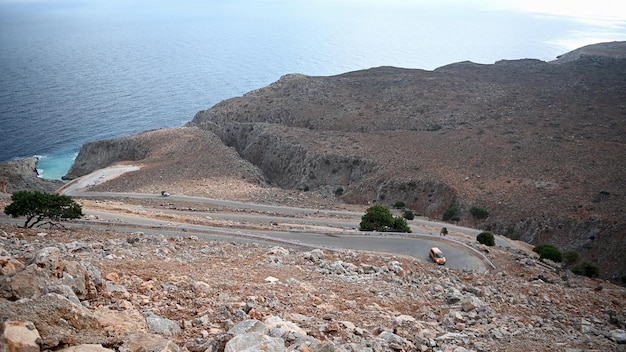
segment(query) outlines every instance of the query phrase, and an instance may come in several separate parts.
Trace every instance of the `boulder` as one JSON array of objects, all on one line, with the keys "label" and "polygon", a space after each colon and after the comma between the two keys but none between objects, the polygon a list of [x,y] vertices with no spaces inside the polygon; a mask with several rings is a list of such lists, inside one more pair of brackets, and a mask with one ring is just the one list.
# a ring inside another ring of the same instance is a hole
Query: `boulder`
[{"label": "boulder", "polygon": [[179,352],[181,348],[170,340],[156,334],[142,333],[136,333],[126,336],[122,345],[123,350],[130,352],[141,352],[145,351],[160,352]]},{"label": "boulder", "polygon": [[290,321],[285,321],[277,316],[269,316],[264,319],[264,323],[270,331],[270,335],[276,337],[284,337],[289,335],[294,337],[307,335],[306,331],[294,323]]},{"label": "boulder", "polygon": [[268,333],[269,330],[267,325],[258,320],[254,319],[246,319],[237,324],[228,330],[228,334],[229,333],[236,336],[237,335],[245,334],[254,332],[258,332],[264,334]]},{"label": "boulder", "polygon": [[[96,278],[100,275],[98,270],[92,265],[89,269],[79,262],[63,260],[60,249],[56,247],[46,247],[37,252],[25,267],[16,270],[9,276],[0,277],[0,293],[5,299],[16,300],[23,298],[34,298],[49,292],[61,293],[71,300],[82,300],[94,297],[97,293],[98,285],[93,282],[91,278]],[[69,293],[63,286],[69,287],[73,293]],[[53,286],[52,290],[48,286]]]},{"label": "boulder", "polygon": [[3,332],[0,336],[0,352],[10,352],[14,351],[27,352],[39,352],[40,348],[37,342],[40,337],[39,333],[32,322],[14,321],[9,320],[4,323],[2,328]]},{"label": "boulder", "polygon": [[255,351],[278,352],[287,352],[283,339],[268,336],[258,332],[250,332],[252,333],[241,334],[234,337],[229,341],[226,344],[224,352],[251,352]]},{"label": "boulder", "polygon": [[0,246],[0,276],[4,275],[8,275],[13,273],[23,268],[23,265],[18,261],[13,258],[10,254],[4,247]]},{"label": "boulder", "polygon": [[626,330],[617,329],[615,330],[611,330],[610,333],[610,339],[615,342],[619,344],[626,344]]},{"label": "boulder", "polygon": [[450,305],[455,304],[459,302],[463,299],[463,296],[461,292],[457,289],[453,287],[448,292],[445,297],[445,302]]},{"label": "boulder", "polygon": [[14,302],[0,301],[0,321],[11,320],[32,321],[41,336],[40,345],[42,349],[52,349],[61,345],[77,345],[87,343],[108,344],[112,342],[105,332],[93,313],[81,305],[77,305],[61,295],[54,293],[50,293],[34,298],[21,299]]},{"label": "boulder", "polygon": [[148,326],[149,332],[157,334],[162,334],[167,336],[171,336],[180,333],[181,329],[179,325],[175,322],[171,320],[161,317],[157,315],[152,312],[143,313]]}]

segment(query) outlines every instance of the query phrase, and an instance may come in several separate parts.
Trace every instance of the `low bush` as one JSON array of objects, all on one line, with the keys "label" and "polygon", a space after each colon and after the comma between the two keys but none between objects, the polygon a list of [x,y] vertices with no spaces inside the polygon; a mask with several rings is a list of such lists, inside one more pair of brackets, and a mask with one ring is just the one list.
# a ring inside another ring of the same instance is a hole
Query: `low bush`
[{"label": "low bush", "polygon": [[494,235],[492,232],[488,231],[484,231],[477,235],[477,241],[482,244],[484,245],[491,246],[495,246],[495,240]]},{"label": "low bush", "polygon": [[477,207],[472,207],[470,210],[470,214],[475,218],[480,219],[484,219],[488,217],[489,216],[489,212],[486,209]]},{"label": "low bush", "polygon": [[539,254],[540,258],[547,259],[551,260],[555,262],[562,262],[563,258],[563,255],[557,247],[551,244],[541,244],[534,247],[533,251]]},{"label": "low bush", "polygon": [[599,277],[599,268],[595,265],[591,263],[587,262],[584,262],[579,265],[575,266],[572,270],[572,272],[578,275],[583,275],[592,278]]},{"label": "low bush", "polygon": [[397,232],[401,232],[410,233],[412,232],[410,228],[407,223],[406,219],[402,217],[395,217],[393,223],[393,227],[392,231]]},{"label": "low bush", "polygon": [[405,219],[409,220],[413,220],[415,217],[415,215],[413,211],[411,210],[405,210],[403,216]]},{"label": "low bush", "polygon": [[453,220],[453,222],[456,218],[458,221],[458,216],[456,216],[457,211],[457,207],[453,205],[450,205],[450,206],[445,212],[442,217],[442,220],[445,221]]},{"label": "low bush", "polygon": [[344,191],[345,190],[341,187],[338,187],[335,191],[335,195],[338,196],[338,197],[343,195]]},{"label": "low bush", "polygon": [[564,264],[568,266],[570,266],[576,264],[580,259],[580,255],[578,252],[569,250],[571,251],[568,251],[563,254]]},{"label": "low bush", "polygon": [[399,209],[401,209],[405,207],[405,203],[401,201],[399,201],[394,204],[394,208]]}]

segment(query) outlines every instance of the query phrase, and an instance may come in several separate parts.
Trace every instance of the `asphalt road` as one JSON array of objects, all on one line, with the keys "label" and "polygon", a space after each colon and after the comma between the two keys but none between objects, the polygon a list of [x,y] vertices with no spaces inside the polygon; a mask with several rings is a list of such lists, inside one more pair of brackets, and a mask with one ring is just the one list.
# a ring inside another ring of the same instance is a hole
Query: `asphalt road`
[{"label": "asphalt road", "polygon": [[[357,231],[362,213],[355,212],[275,206],[178,195],[172,195],[167,198],[173,201],[184,201],[216,207],[222,207],[239,210],[235,212],[187,212],[163,209],[157,209],[161,213],[175,213],[181,215],[206,216],[241,222],[293,224],[295,229],[288,231],[272,231],[214,227],[182,223],[173,223],[158,219],[131,214],[122,214],[84,209],[85,215],[92,215],[99,220],[88,220],[73,222],[71,226],[84,226],[108,228],[130,232],[136,231],[160,233],[167,235],[194,235],[204,239],[224,239],[241,242],[260,242],[294,247],[321,248],[327,250],[360,250],[410,256],[418,260],[435,265],[428,255],[430,247],[437,246],[446,254],[446,267],[484,272],[493,266],[482,254],[449,236],[441,237],[436,233],[420,232],[415,229],[431,228],[436,229],[446,226],[450,230],[473,237],[481,231],[430,221],[417,219],[407,222],[415,232],[411,234],[397,233],[378,233]],[[68,183],[61,189],[60,193],[79,198],[126,198],[147,199],[164,198],[159,195],[132,193],[115,193],[87,192],[90,186],[118,176],[124,172],[138,169],[132,166],[120,166],[100,170]],[[333,230],[298,230],[296,225],[308,225],[329,227]],[[12,221],[7,216],[0,216],[0,221]]]}]

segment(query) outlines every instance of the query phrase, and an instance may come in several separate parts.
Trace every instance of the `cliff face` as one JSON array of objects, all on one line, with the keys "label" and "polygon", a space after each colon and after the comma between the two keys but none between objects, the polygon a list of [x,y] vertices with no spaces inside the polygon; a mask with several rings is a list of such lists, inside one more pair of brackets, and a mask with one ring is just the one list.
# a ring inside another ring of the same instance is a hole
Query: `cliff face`
[{"label": "cliff face", "polygon": [[36,157],[28,158],[0,163],[0,193],[13,193],[24,190],[46,192],[50,193],[54,192],[64,184],[61,181],[47,180],[39,178],[36,166],[38,160]]}]

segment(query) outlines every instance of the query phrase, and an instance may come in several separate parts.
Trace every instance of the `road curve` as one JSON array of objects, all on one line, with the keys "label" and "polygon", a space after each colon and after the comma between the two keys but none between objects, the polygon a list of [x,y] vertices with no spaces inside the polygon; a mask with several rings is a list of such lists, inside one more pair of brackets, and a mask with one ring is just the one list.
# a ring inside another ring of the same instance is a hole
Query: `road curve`
[{"label": "road curve", "polygon": [[[446,267],[484,272],[493,267],[486,257],[463,243],[426,232],[415,232],[411,234],[378,233],[355,231],[363,213],[356,212],[267,205],[171,194],[168,199],[251,211],[274,214],[281,214],[286,216],[274,215],[268,222],[278,221],[326,224],[333,221],[332,226],[338,226],[341,230],[331,231],[269,231],[242,229],[228,229],[182,223],[173,224],[168,222],[137,216],[123,216],[124,228],[149,228],[171,233],[200,234],[231,238],[235,237],[270,241],[312,247],[381,252],[411,256],[425,262],[432,262],[428,256],[429,249],[434,246],[439,247],[446,255],[447,260]],[[137,170],[137,166],[120,165],[98,170],[90,174],[69,182],[60,189],[58,193],[80,198],[99,197],[148,199],[163,198],[159,195],[138,193],[88,192],[90,187],[116,177],[126,172]],[[413,229],[426,226],[438,229],[445,225],[448,229],[473,237],[481,231],[419,219],[408,222]],[[211,217],[252,217],[261,215],[222,214],[210,213]],[[121,214],[107,214],[101,211],[92,213],[102,219],[113,217],[119,219]],[[323,216],[331,216],[336,218],[328,219]],[[168,211],[159,209],[160,212]],[[309,215],[316,217],[305,217]]]}]

